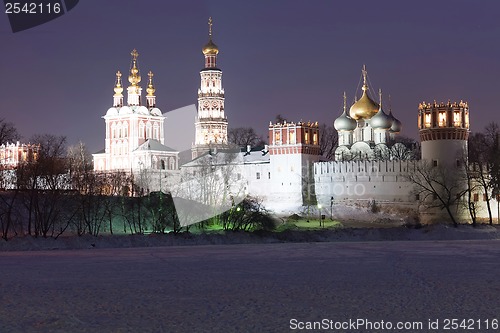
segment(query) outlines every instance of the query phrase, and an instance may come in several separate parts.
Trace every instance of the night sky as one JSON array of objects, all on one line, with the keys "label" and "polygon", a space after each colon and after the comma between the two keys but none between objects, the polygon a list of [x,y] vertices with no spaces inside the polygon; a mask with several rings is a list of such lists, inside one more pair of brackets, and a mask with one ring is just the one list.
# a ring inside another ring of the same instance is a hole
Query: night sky
[{"label": "night sky", "polygon": [[12,34],[6,14],[0,14],[1,51],[0,56],[1,83],[0,96],[0,116],[15,124],[25,140],[38,133],[66,135],[70,144],[83,140],[92,152],[104,148],[104,114],[111,105],[116,70],[127,73],[130,65],[130,50],[138,49],[144,97],[148,70],[155,72],[157,105],[164,112],[196,103],[200,69],[204,63],[201,48],[208,41],[208,16],[214,17],[213,38],[219,49],[218,65],[223,71],[223,85],[226,95],[226,112],[230,127],[251,126],[265,136],[269,122],[279,113],[289,120],[307,120],[331,123],[341,113],[344,89],[351,105],[360,80],[362,64],[366,64],[370,81],[374,89],[382,88],[385,97],[390,93],[393,114],[403,122],[403,134],[417,138],[417,106],[420,101],[469,101],[472,131],[481,131],[489,121],[500,122],[499,98],[500,82],[500,4],[499,0],[387,1],[303,1],[294,0],[238,1],[82,0],[74,9],[56,20],[32,29]]}]

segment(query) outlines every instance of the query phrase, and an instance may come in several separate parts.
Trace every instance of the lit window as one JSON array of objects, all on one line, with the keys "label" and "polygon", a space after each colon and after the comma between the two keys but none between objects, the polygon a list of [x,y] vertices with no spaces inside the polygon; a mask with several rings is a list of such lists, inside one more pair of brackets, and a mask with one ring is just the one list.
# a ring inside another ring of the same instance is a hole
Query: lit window
[{"label": "lit window", "polygon": [[446,126],[446,113],[444,112],[440,112],[439,115],[439,126],[442,127]]},{"label": "lit window", "polygon": [[287,143],[291,144],[295,144],[296,143],[295,140],[295,133],[292,129],[289,133],[289,142]]},{"label": "lit window", "polygon": [[455,127],[459,127],[461,124],[460,117],[460,113],[458,112],[454,112],[454,125]]},{"label": "lit window", "polygon": [[426,113],[425,116],[425,126],[426,128],[430,128],[431,126],[431,115],[430,113]]}]

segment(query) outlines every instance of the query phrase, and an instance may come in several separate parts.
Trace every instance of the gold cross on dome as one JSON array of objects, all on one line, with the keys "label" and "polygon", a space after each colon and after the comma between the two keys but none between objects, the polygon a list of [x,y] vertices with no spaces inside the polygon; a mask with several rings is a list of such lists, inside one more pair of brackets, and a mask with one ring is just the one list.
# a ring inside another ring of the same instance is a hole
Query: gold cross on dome
[{"label": "gold cross on dome", "polygon": [[212,36],[212,23],[213,25],[212,21],[212,17],[209,17],[208,26],[209,24],[209,36]]},{"label": "gold cross on dome", "polygon": [[136,61],[138,56],[139,56],[139,54],[136,49],[132,49],[134,50],[131,52],[131,55],[134,61]]}]

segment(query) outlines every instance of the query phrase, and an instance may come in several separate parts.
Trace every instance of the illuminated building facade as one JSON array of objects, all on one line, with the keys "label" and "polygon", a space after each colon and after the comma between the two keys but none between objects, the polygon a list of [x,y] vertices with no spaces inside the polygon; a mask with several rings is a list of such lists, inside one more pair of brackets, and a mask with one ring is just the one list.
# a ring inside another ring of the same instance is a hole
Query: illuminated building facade
[{"label": "illuminated building facade", "polygon": [[363,78],[362,94],[361,98],[354,103],[347,113],[346,96],[344,92],[344,108],[342,113],[334,122],[334,126],[338,133],[339,143],[335,153],[335,160],[372,159],[390,159],[391,154],[390,150],[391,146],[391,142],[400,131],[402,126],[400,121],[394,117],[391,109],[388,114],[382,109],[382,92],[379,90],[379,103],[377,103],[370,97],[367,76],[367,71],[365,66],[363,66],[362,74]]},{"label": "illuminated building facade", "polygon": [[127,88],[127,104],[124,106],[124,101],[122,81],[122,75],[120,71],[117,72],[113,98],[113,105],[103,116],[106,128],[105,149],[99,153],[93,154],[94,160],[94,169],[98,171],[129,171],[152,170],[178,170],[178,152],[164,145],[164,116],[156,104],[155,88],[153,82],[153,73],[149,70],[148,79],[146,101],[144,106],[142,98],[141,76],[138,65],[138,53],[135,49],[131,52],[132,60],[128,78],[129,84]]},{"label": "illuminated building facade", "polygon": [[419,104],[418,111],[418,125],[422,149],[422,159],[426,159],[436,165],[440,163],[455,163],[456,160],[461,160],[463,155],[467,152],[467,143],[469,132],[469,108],[467,103],[462,101],[458,102],[438,103],[434,102],[430,103],[423,102]]},{"label": "illuminated building facade", "polygon": [[21,144],[19,141],[15,143],[8,143],[0,145],[0,165],[3,170],[10,169],[15,169],[20,163],[36,159],[39,151],[39,145],[33,144]]},{"label": "illuminated building facade", "polygon": [[224,149],[228,148],[227,128],[229,124],[225,115],[225,103],[224,90],[222,87],[222,71],[217,66],[217,56],[219,52],[218,48],[212,40],[212,20],[210,17],[209,22],[209,41],[202,49],[205,59],[205,63],[204,67],[200,72],[201,82],[198,91],[198,106],[197,115],[195,121],[195,141],[192,147],[192,158],[194,159],[207,152],[213,149]]}]

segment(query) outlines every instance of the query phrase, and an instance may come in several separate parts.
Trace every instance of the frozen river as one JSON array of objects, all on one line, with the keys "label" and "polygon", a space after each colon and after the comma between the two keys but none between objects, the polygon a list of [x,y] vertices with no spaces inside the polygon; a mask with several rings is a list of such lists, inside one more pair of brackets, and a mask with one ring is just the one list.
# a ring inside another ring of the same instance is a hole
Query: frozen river
[{"label": "frozen river", "polygon": [[[478,241],[406,242],[402,242],[272,244],[76,250],[0,253],[0,332],[289,332],[296,328],[314,324],[307,322],[319,321],[333,332],[375,332],[366,325],[336,330],[335,326],[358,320],[375,325],[422,323],[422,328],[415,326],[411,329],[379,329],[378,332],[443,332],[448,319],[468,320],[469,328],[473,325],[476,332],[495,332],[500,330],[484,330],[500,317],[500,241]],[[439,324],[438,329],[428,329],[429,321]]]}]

